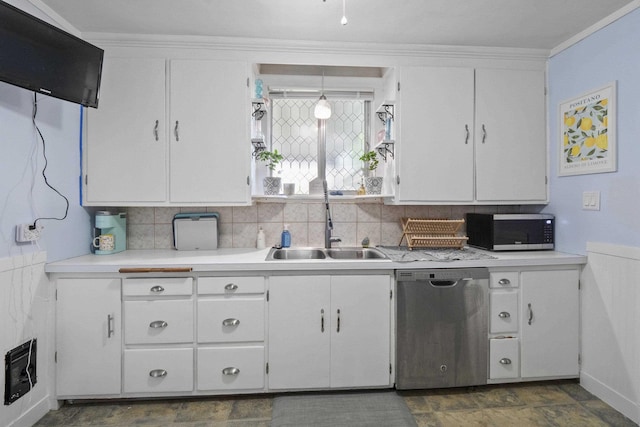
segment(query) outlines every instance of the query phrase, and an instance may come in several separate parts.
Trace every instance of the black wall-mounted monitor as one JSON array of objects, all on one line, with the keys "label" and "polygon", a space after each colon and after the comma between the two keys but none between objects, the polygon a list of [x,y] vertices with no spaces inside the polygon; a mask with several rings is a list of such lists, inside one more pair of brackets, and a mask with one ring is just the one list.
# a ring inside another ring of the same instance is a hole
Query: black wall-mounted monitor
[{"label": "black wall-mounted monitor", "polygon": [[98,108],[99,91],[104,51],[93,45],[23,11],[0,0],[0,80],[27,89],[89,107]]}]

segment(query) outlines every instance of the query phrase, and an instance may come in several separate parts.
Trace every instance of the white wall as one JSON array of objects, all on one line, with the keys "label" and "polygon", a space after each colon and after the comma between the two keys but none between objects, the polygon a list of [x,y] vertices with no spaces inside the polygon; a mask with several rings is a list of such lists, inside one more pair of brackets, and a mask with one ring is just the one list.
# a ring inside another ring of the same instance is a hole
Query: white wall
[{"label": "white wall", "polygon": [[[638,276],[640,245],[640,145],[640,110],[637,103],[640,98],[640,57],[636,41],[640,36],[640,8],[635,10],[551,58],[548,64],[549,95],[548,108],[550,144],[551,192],[550,203],[544,210],[557,216],[557,248],[562,251],[583,254],[588,253],[588,263],[582,275],[582,300],[581,305],[582,347],[581,385],[636,422],[640,422],[640,368],[637,361],[640,344],[638,314]],[[617,172],[563,177],[557,177],[560,137],[559,103],[603,86],[617,80]],[[601,211],[585,211],[581,209],[582,191],[601,191]]]},{"label": "white wall", "polygon": [[[557,215],[557,248],[562,251],[585,254],[587,241],[605,242],[631,246],[640,246],[640,170],[638,164],[640,160],[640,111],[637,106],[640,95],[640,58],[637,41],[640,37],[640,9],[639,8],[550,59],[548,66],[549,91],[548,104],[550,145],[551,191],[550,203],[545,211]],[[562,177],[558,177],[559,125],[559,103],[605,85],[616,80],[618,85],[617,104],[618,172]],[[601,191],[601,211],[582,211],[581,206],[583,191]]]},{"label": "white wall", "polygon": [[[37,381],[29,392],[10,405],[0,405],[0,426],[29,426],[33,424],[47,412],[54,403],[50,398],[52,394],[53,346],[53,336],[52,293],[44,270],[45,252],[33,252],[27,255],[8,258],[0,258],[0,327],[0,348],[2,352],[2,361],[7,351],[33,339],[37,339]],[[5,370],[0,369],[0,384],[4,391],[5,377]]]},{"label": "white wall", "polygon": [[640,315],[637,309],[640,304],[640,290],[637,285],[640,274],[640,248],[602,243],[589,243],[587,247],[588,253],[588,263],[582,275],[582,363],[580,376],[582,386],[636,422],[640,422],[640,340],[637,335],[640,328]]},{"label": "white wall", "polygon": [[[64,217],[66,206],[65,200],[45,185],[42,173],[44,167],[43,146],[32,121],[34,97],[33,92],[0,82],[0,347],[0,355],[4,356],[9,350],[33,338],[38,339],[38,382],[32,391],[9,406],[0,405],[0,426],[30,426],[49,410],[53,393],[52,386],[53,325],[51,287],[44,272],[44,262],[88,253],[91,233],[90,216],[79,204],[80,155],[79,150],[80,120],[80,106],[39,94],[36,121],[44,137],[48,162],[46,173],[49,183],[69,199],[70,205],[67,217],[64,221],[42,220],[37,223],[44,226],[43,237],[35,244],[19,244],[15,242],[15,225],[22,223],[32,223],[39,217]],[[42,18],[46,18],[26,0],[12,0],[10,3]],[[0,386],[4,387],[4,368],[0,376]]]},{"label": "white wall", "polygon": [[[22,223],[32,223],[39,217],[63,218],[67,202],[45,185],[42,171],[44,167],[43,146],[32,122],[34,96],[33,92],[0,82],[0,200],[0,258],[40,250],[46,250],[51,261],[88,253],[91,230],[89,214],[79,204],[80,155],[79,150],[80,120],[80,106],[39,94],[36,121],[44,137],[48,162],[46,173],[49,183],[69,199],[70,205],[68,215],[64,221],[44,220],[37,222],[45,227],[39,246],[30,244],[16,244],[15,239],[15,225]],[[22,2],[12,1],[19,7]]]}]

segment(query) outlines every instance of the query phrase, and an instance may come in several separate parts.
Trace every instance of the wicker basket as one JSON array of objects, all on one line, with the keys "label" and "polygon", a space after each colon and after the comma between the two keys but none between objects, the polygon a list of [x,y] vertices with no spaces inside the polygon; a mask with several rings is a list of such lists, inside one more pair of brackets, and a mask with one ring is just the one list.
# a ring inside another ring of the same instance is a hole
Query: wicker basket
[{"label": "wicker basket", "polygon": [[460,228],[464,223],[464,220],[423,219],[415,218],[402,218],[403,233],[399,245],[406,238],[408,247],[410,250],[414,248],[462,248],[466,243],[469,237],[463,236],[456,236]]}]

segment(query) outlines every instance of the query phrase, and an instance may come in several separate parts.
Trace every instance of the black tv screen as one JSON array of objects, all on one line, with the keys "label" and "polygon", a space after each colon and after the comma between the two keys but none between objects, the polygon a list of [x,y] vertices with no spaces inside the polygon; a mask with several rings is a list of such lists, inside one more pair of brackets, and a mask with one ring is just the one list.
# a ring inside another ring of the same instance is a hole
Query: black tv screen
[{"label": "black tv screen", "polygon": [[0,0],[0,80],[17,86],[89,107],[98,108],[99,90],[104,50],[91,44]]}]

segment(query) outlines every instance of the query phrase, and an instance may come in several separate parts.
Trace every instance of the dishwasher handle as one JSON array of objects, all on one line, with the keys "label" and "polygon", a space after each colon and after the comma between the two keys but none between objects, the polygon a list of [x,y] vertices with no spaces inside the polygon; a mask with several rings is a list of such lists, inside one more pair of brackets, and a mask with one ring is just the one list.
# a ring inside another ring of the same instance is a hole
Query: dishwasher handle
[{"label": "dishwasher handle", "polygon": [[454,287],[460,283],[464,283],[472,280],[474,279],[468,278],[459,278],[461,279],[445,280],[429,280],[428,283],[432,286],[438,288],[449,288]]}]

